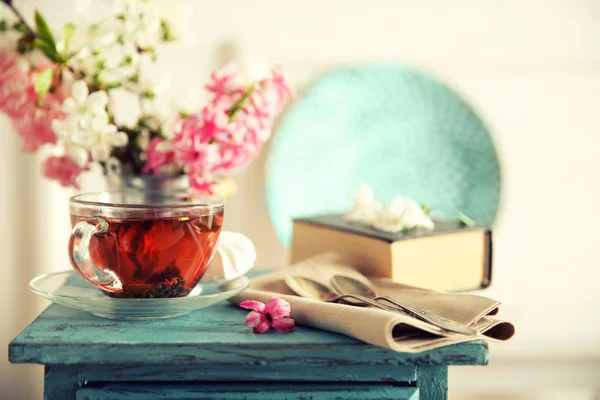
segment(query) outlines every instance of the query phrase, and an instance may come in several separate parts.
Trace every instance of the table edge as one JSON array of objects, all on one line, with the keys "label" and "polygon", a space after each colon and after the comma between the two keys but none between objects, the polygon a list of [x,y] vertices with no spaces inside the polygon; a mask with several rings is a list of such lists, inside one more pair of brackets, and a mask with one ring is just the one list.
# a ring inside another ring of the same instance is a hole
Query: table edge
[{"label": "table edge", "polygon": [[312,359],[324,363],[332,361],[355,365],[387,364],[392,365],[486,365],[488,361],[488,344],[484,340],[480,340],[455,344],[417,353],[401,353],[364,343],[340,344],[319,346],[314,344],[283,345],[275,343],[271,345],[227,344],[225,350],[224,345],[212,344],[173,344],[155,343],[161,351],[155,352],[148,351],[152,344],[137,345],[125,344],[103,344],[21,343],[15,340],[9,344],[9,361],[16,364],[21,363],[74,365],[95,364],[118,364],[147,365],[176,364],[199,365],[203,364],[268,363],[272,365],[280,365],[292,363],[294,358],[302,363]]}]

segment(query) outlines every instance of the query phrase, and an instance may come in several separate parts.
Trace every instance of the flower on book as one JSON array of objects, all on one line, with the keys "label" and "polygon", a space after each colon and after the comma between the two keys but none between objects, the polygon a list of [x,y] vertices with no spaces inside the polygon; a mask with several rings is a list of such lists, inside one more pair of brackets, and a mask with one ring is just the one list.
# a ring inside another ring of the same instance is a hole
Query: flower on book
[{"label": "flower on book", "polygon": [[373,225],[378,216],[383,209],[382,203],[375,198],[372,188],[369,185],[363,184],[358,189],[354,197],[354,201],[352,209],[346,214],[346,219],[350,222],[358,222],[367,225]]},{"label": "flower on book", "polygon": [[414,200],[401,196],[394,197],[388,206],[384,207],[382,203],[375,198],[372,188],[368,185],[362,184],[355,195],[352,209],[346,215],[346,220],[368,226],[378,230],[392,233],[396,233],[415,228],[434,229],[434,224],[427,211],[426,207],[420,205]]},{"label": "flower on book", "polygon": [[247,300],[240,303],[240,307],[247,309],[252,310],[247,316],[245,321],[247,326],[252,329],[254,333],[262,334],[268,332],[271,327],[281,333],[287,333],[292,331],[295,324],[294,319],[290,318],[291,309],[288,302],[277,297],[273,297],[265,304],[261,302],[253,300]]}]

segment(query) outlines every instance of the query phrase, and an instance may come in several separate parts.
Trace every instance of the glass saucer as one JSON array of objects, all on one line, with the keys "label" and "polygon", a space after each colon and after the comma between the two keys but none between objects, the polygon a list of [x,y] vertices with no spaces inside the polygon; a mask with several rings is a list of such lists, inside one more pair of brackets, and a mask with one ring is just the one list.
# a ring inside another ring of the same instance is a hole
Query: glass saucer
[{"label": "glass saucer", "polygon": [[126,299],[109,298],[98,289],[87,282],[74,271],[63,271],[44,274],[37,277],[30,282],[29,287],[31,291],[56,303],[71,308],[88,312],[99,317],[113,319],[152,319],[169,318],[183,315],[195,310],[205,308],[226,300],[244,291],[249,286],[249,280],[245,275],[230,281],[213,283],[199,283],[188,296],[177,298],[160,298]]}]

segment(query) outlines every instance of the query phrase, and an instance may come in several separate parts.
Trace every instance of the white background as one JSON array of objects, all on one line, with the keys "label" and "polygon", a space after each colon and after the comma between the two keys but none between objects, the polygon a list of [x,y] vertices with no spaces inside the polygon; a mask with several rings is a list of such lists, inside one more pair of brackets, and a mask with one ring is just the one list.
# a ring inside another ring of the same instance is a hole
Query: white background
[{"label": "white background", "polygon": [[[387,0],[222,1],[187,1],[193,8],[191,28],[196,40],[191,49],[172,48],[163,60],[170,76],[172,96],[182,96],[184,87],[200,87],[209,71],[231,56],[243,58],[259,57],[282,64],[300,93],[323,72],[338,66],[390,60],[422,67],[461,93],[475,107],[492,130],[503,168],[504,191],[500,218],[495,230],[494,279],[492,288],[483,294],[502,300],[501,316],[514,322],[518,331],[512,342],[491,346],[489,367],[450,369],[452,398],[483,397],[483,392],[494,392],[494,398],[591,398],[600,374],[600,321],[598,241],[600,190],[600,1],[494,1],[456,0],[451,2]],[[27,282],[41,272],[69,268],[65,250],[69,231],[67,200],[72,192],[40,178],[40,158],[20,153],[20,142],[4,116],[0,120],[0,265],[4,286],[0,296],[0,398],[40,398],[42,371],[41,367],[7,365],[7,343],[25,327],[45,305],[27,290]],[[284,266],[287,255],[275,236],[265,209],[263,195],[263,158],[236,179],[240,193],[228,203],[227,228],[245,233],[257,244],[260,266]],[[74,17],[74,2],[70,0],[15,1],[28,16],[37,6],[55,28]],[[100,189],[103,184],[98,175],[87,179],[82,190]],[[93,8],[101,12],[109,2],[98,1]]]}]

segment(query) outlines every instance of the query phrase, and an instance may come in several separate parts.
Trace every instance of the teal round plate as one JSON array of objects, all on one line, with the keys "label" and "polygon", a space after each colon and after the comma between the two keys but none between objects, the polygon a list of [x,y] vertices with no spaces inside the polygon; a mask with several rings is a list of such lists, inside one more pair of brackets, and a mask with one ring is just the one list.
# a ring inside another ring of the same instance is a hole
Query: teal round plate
[{"label": "teal round plate", "polygon": [[267,163],[266,194],[268,210],[279,237],[286,246],[291,240],[292,218],[335,212],[344,212],[351,206],[353,195],[361,183],[371,184],[377,198],[387,202],[399,194],[412,198],[431,207],[436,218],[451,219],[462,213],[480,224],[493,224],[500,202],[501,179],[498,159],[490,133],[473,109],[453,90],[424,73],[408,67],[378,64],[337,70],[324,75],[295,104],[285,116],[272,142]]}]

